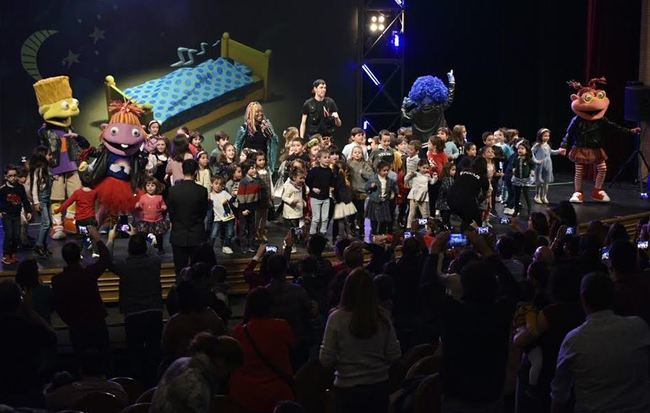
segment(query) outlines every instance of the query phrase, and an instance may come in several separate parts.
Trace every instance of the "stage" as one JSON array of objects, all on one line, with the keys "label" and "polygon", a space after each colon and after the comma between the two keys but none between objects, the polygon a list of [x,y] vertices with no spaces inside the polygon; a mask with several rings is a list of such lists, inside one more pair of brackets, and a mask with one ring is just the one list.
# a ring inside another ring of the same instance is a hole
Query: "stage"
[{"label": "stage", "polygon": [[[587,198],[584,204],[574,204],[579,223],[584,228],[589,221],[600,220],[609,222],[622,221],[633,235],[634,227],[642,215],[650,215],[650,201],[639,199],[639,186],[628,183],[617,183],[611,188],[605,187],[612,201],[608,203],[600,203]],[[244,254],[236,252],[231,255],[225,255],[219,252],[217,256],[218,263],[229,269],[228,280],[235,294],[247,292],[247,287],[242,276],[243,269],[249,262],[253,254]],[[60,253],[61,248],[67,241],[78,239],[73,236],[66,240],[50,240],[48,246],[54,253],[50,259],[38,259],[39,267],[46,282],[62,268],[63,264]],[[550,206],[569,198],[573,191],[573,183],[568,175],[558,175],[558,182],[551,186],[549,193]],[[118,281],[115,275],[107,273],[100,280],[100,288],[103,298],[108,302],[116,302],[119,295]],[[174,282],[171,248],[166,235],[165,240],[165,254],[161,256],[163,262],[162,275],[163,288],[167,290]],[[279,221],[268,224],[268,236],[270,244],[281,245],[287,230]],[[127,253],[127,239],[119,239],[115,242],[113,254],[116,257],[124,257]],[[0,279],[14,277],[17,265],[0,266]],[[491,222],[497,234],[508,230],[505,226],[499,224],[498,218],[492,218]],[[31,257],[38,258],[31,250],[21,250],[18,255],[20,259]],[[305,250],[303,244],[296,244],[297,252],[294,257],[304,256]],[[33,238],[38,230],[38,223],[31,223],[29,229],[30,234]],[[543,212],[549,206],[534,204],[533,211]],[[522,214],[517,218],[522,225],[526,226],[527,214]],[[496,209],[497,215],[502,216],[503,206],[499,204]],[[585,193],[589,193],[592,185],[585,181]],[[0,243],[2,243],[3,233],[0,229]],[[84,259],[91,260],[86,252]],[[369,231],[368,224],[365,232]]]}]

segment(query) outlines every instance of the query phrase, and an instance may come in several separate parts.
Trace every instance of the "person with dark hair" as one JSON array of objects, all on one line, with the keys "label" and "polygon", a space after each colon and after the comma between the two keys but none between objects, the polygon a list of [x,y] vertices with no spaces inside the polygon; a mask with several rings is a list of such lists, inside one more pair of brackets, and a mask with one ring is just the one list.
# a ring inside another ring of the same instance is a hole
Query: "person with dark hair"
[{"label": "person with dark hair", "polygon": [[587,316],[585,322],[567,334],[560,347],[555,375],[551,387],[552,413],[565,411],[574,395],[576,412],[650,412],[650,394],[648,390],[650,361],[648,349],[650,345],[650,331],[647,324],[639,317],[624,317],[615,315],[611,309],[614,297],[614,284],[606,274],[591,273],[585,276],[581,283],[581,297],[582,305]]},{"label": "person with dark hair", "polygon": [[11,165],[7,165],[4,170],[4,185],[0,186],[0,219],[2,222],[4,233],[2,263],[6,265],[16,264],[18,261],[16,254],[20,241],[21,211],[24,209],[27,221],[31,220],[31,215],[32,209],[25,190],[24,186],[17,182],[18,172],[18,167]]},{"label": "person with dark hair", "polygon": [[389,397],[388,371],[391,363],[401,356],[400,347],[388,313],[379,306],[377,295],[370,274],[359,267],[346,278],[340,304],[337,309],[330,313],[325,330],[319,356],[320,361],[325,368],[331,367],[335,368],[334,393],[334,409],[337,413],[366,411],[379,413],[388,411]]},{"label": "person with dark hair", "polygon": [[257,171],[254,160],[248,160],[241,164],[244,176],[240,182],[237,192],[237,199],[238,205],[237,216],[239,229],[238,236],[242,252],[254,253],[255,251],[253,242],[257,232],[255,228],[255,215],[258,204],[263,191],[263,183],[258,177]]},{"label": "person with dark hair", "polygon": [[561,226],[565,226],[565,229],[569,227],[577,231],[578,222],[576,213],[573,204],[568,201],[560,201],[560,203],[546,210],[549,224],[549,236],[553,239],[560,235],[558,231]]},{"label": "person with dark hair", "polygon": [[548,241],[549,237],[549,226],[548,221],[545,214],[541,212],[533,212],[529,214],[529,218],[528,227],[536,231],[537,235],[546,238]]},{"label": "person with dark hair", "polygon": [[234,338],[226,336],[218,336],[204,331],[195,335],[191,340],[187,357],[180,358],[167,368],[158,384],[149,411],[159,413],[200,412],[216,411],[212,401],[215,394],[222,394],[225,389],[221,388],[222,381],[233,371],[244,364],[244,356],[240,345]]},{"label": "person with dark hair", "polygon": [[335,101],[331,97],[326,97],[327,87],[325,80],[321,79],[316,79],[313,83],[312,92],[313,96],[304,102],[302,110],[302,114],[299,132],[301,137],[306,140],[314,134],[318,134],[330,136],[334,136],[335,127],[340,127],[342,124]]},{"label": "person with dark hair", "polygon": [[0,341],[0,393],[0,403],[16,406],[37,407],[45,407],[41,390],[41,374],[43,366],[41,356],[45,350],[51,350],[55,348],[57,339],[54,331],[34,310],[26,301],[24,303],[20,286],[12,280],[2,280],[0,284],[0,327],[3,337]]},{"label": "person with dark hair", "polygon": [[230,397],[248,412],[255,413],[262,413],[269,412],[280,400],[293,400],[294,396],[292,388],[293,369],[291,364],[290,351],[296,340],[287,321],[270,317],[273,303],[273,296],[269,290],[263,287],[257,287],[248,293],[244,313],[244,320],[233,329],[233,337],[240,343],[244,356],[244,365],[233,372],[230,382]]},{"label": "person with dark hair", "polygon": [[184,176],[183,163],[187,160],[193,159],[193,157],[189,147],[189,137],[184,134],[178,134],[173,138],[172,145],[172,157],[168,160],[165,171],[167,176],[170,176],[170,183],[172,186],[186,179]]},{"label": "person with dark hair", "polygon": [[51,314],[53,310],[53,298],[51,286],[41,283],[37,262],[33,259],[25,259],[19,263],[16,273],[15,278],[16,283],[20,286],[24,294],[24,299],[33,307],[37,314],[50,324],[51,322]]},{"label": "person with dark hair", "polygon": [[360,241],[355,241],[345,248],[343,255],[343,261],[345,264],[345,268],[336,273],[329,284],[328,289],[327,313],[329,313],[331,309],[339,305],[341,295],[346,278],[355,269],[363,267],[364,261],[364,243]]},{"label": "person with dark hair", "polygon": [[89,348],[103,352],[108,351],[109,343],[109,336],[105,318],[107,314],[98,287],[98,280],[110,264],[110,254],[105,244],[99,239],[99,235],[94,227],[88,227],[89,233],[99,252],[99,259],[92,264],[86,266],[81,263],[81,250],[78,244],[71,242],[66,243],[62,248],[61,253],[66,265],[61,272],[52,277],[52,287],[55,310],[64,322],[68,325],[71,344],[76,355],[79,359]]},{"label": "person with dark hair", "polygon": [[208,239],[205,229],[204,220],[208,209],[211,205],[208,199],[206,188],[196,183],[195,179],[198,166],[197,162],[192,159],[187,159],[182,162],[183,178],[170,188],[166,202],[172,227],[170,235],[170,242],[172,246],[173,257],[177,280],[181,271],[188,263],[190,255],[195,248]]},{"label": "person with dark hair", "polygon": [[626,229],[624,225],[619,222],[614,222],[610,227],[604,242],[604,246],[610,247],[615,241],[620,240],[629,241],[630,239]]},{"label": "person with dark hair", "polygon": [[225,330],[224,323],[212,309],[208,307],[206,301],[202,300],[199,288],[190,280],[183,280],[177,285],[176,292],[178,299],[179,312],[171,317],[164,327],[162,338],[163,365],[168,365],[176,359],[187,355],[191,340],[198,332],[207,331],[216,335],[224,334]]},{"label": "person with dark hair", "polygon": [[447,195],[447,200],[451,213],[457,214],[462,219],[462,229],[467,229],[473,222],[477,225],[482,222],[479,197],[484,196],[488,193],[489,187],[489,182],[487,178],[487,164],[485,158],[479,156],[472,164],[471,170],[462,170],[457,174],[453,184],[449,189]]},{"label": "person with dark hair", "polygon": [[468,232],[468,237],[474,247],[481,255],[481,259],[470,261],[461,269],[460,278],[463,291],[460,301],[447,294],[437,272],[438,260],[447,248],[448,233],[440,233],[432,244],[422,272],[422,278],[432,278],[432,286],[429,300],[439,311],[441,322],[441,340],[444,344],[444,356],[441,368],[443,402],[442,411],[476,411],[487,412],[498,411],[502,401],[512,322],[518,296],[518,287],[512,275],[496,256],[486,240],[475,232]]},{"label": "person with dark hair", "polygon": [[[120,311],[124,316],[126,342],[129,355],[129,364],[132,376],[138,379],[145,385],[154,385],[157,377],[157,367],[160,361],[160,343],[163,325],[163,309],[161,279],[161,259],[154,251],[154,247],[148,247],[145,233],[136,233],[131,230],[130,237],[128,241],[128,256],[114,261],[109,267],[119,278],[119,297]],[[114,227],[109,233],[109,245],[111,247],[116,236]]]},{"label": "person with dark hair", "polygon": [[523,263],[519,260],[513,257],[513,256],[516,251],[516,244],[514,239],[508,235],[504,235],[499,238],[496,245],[496,250],[499,257],[504,266],[506,266],[516,281],[519,282],[523,281],[525,268]]},{"label": "person with dark hair", "polygon": [[611,270],[613,274],[614,284],[614,298],[612,307],[615,313],[622,316],[638,316],[645,320],[648,325],[650,325],[650,281],[647,276],[642,276],[639,267],[639,262],[638,258],[639,252],[635,245],[626,240],[616,240],[611,246],[609,252]]}]

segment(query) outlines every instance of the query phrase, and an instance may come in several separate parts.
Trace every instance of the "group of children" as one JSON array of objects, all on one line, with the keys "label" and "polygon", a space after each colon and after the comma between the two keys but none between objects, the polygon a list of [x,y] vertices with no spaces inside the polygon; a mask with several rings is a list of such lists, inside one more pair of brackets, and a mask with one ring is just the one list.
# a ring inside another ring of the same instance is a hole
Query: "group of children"
[{"label": "group of children", "polygon": [[[483,145],[478,153],[476,143],[468,142],[466,127],[457,124],[452,130],[442,127],[425,143],[411,139],[410,128],[400,128],[395,134],[385,130],[368,139],[363,129],[356,127],[351,130],[348,143],[340,151],[329,136],[313,135],[307,139],[300,138],[298,128],[290,127],[283,132],[285,144],[280,154],[280,166],[276,175],[270,170],[266,153],[246,148],[238,154],[227,133],[220,131],[214,135],[216,148],[208,154],[203,148],[204,137],[198,132],[179,127],[172,142],[159,133],[161,124],[154,120],[147,125],[148,135],[142,147],[148,154],[146,173],[133,215],[133,229],[155,235],[159,252],[164,253],[163,236],[169,229],[165,201],[168,188],[183,178],[182,163],[185,159],[195,159],[200,167],[195,182],[206,187],[213,206],[206,216],[205,225],[213,243],[225,254],[232,254],[235,243],[243,252],[254,252],[256,242],[265,242],[267,220],[282,217],[286,225],[298,232],[327,234],[331,221],[333,242],[339,236],[363,236],[365,219],[370,221],[372,235],[392,233],[393,223],[410,228],[418,227],[418,219],[439,216],[448,226],[452,212],[447,197],[458,171],[470,170],[476,157],[483,157],[487,165],[486,178],[489,183],[487,190],[480,194],[482,224],[489,225],[489,218],[497,202],[505,203],[504,213],[517,216],[522,196],[530,213],[531,203],[528,188],[536,186],[535,203],[548,203],[548,184],[553,181],[552,156],[560,152],[549,147],[550,130],[543,128],[539,130],[532,149],[527,140],[519,138],[516,130],[505,128],[482,134]],[[49,166],[51,155],[47,147],[38,147],[25,165],[19,168],[10,165],[5,170],[5,184],[0,189],[0,210],[5,230],[4,264],[13,263],[20,240],[22,214],[23,226],[31,217],[32,208],[41,214],[41,224],[34,251],[40,257],[48,257],[47,240],[51,220],[49,196],[53,177]],[[85,184],[59,208],[63,209],[76,201],[76,221],[82,232],[89,226],[100,226],[95,217],[96,193]]]}]

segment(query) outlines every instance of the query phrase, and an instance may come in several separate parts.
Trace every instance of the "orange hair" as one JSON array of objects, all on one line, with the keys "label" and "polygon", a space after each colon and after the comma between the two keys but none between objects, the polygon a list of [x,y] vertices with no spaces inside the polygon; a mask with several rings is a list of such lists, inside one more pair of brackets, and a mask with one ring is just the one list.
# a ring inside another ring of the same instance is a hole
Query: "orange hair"
[{"label": "orange hair", "polygon": [[112,101],[109,106],[109,112],[112,113],[109,123],[121,123],[142,126],[140,119],[144,111],[136,104],[130,101],[123,102],[121,101]]}]

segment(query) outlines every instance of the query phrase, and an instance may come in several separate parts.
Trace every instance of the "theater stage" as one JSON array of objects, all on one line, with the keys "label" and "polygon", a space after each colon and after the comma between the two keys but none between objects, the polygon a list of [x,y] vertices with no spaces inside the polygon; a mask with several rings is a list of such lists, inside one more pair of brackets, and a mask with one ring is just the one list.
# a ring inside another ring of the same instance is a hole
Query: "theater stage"
[{"label": "theater stage", "polygon": [[[576,204],[575,208],[579,223],[584,226],[591,220],[622,221],[633,236],[635,225],[642,216],[650,216],[650,201],[639,199],[639,186],[629,183],[618,183],[606,190],[612,199],[611,203],[599,203],[587,199],[584,204]],[[244,293],[248,290],[242,276],[242,270],[250,260],[252,254],[235,254],[228,256],[219,253],[217,257],[219,264],[225,265],[229,272],[228,280],[231,285],[233,293]],[[50,241],[49,246],[54,253],[50,259],[38,259],[43,278],[46,282],[64,266],[60,254],[60,249],[67,241]],[[559,175],[557,183],[552,185],[548,195],[552,205],[560,201],[568,199],[573,191],[573,183],[568,176]],[[117,276],[107,272],[100,281],[100,288],[103,298],[108,302],[116,301],[119,293]],[[165,290],[174,283],[171,249],[166,238],[166,252],[163,256],[162,282]],[[286,232],[285,228],[279,223],[269,223],[268,234],[271,244],[281,245]],[[115,244],[114,255],[118,257],[126,255],[127,239],[118,239]],[[0,266],[0,279],[14,277],[16,265]],[[19,251],[19,258],[36,257],[31,250]],[[499,233],[507,229],[498,223],[498,219],[493,219],[494,230]],[[29,230],[31,236],[35,236],[39,224],[31,224]],[[305,252],[303,245],[297,245],[297,256],[302,256]],[[533,211],[544,211],[547,206],[534,204]],[[585,193],[589,193],[591,188],[590,183],[585,182]],[[501,215],[503,206],[497,205],[497,214]],[[525,225],[526,216],[517,218]],[[1,244],[4,232],[0,230],[0,242]]]}]

